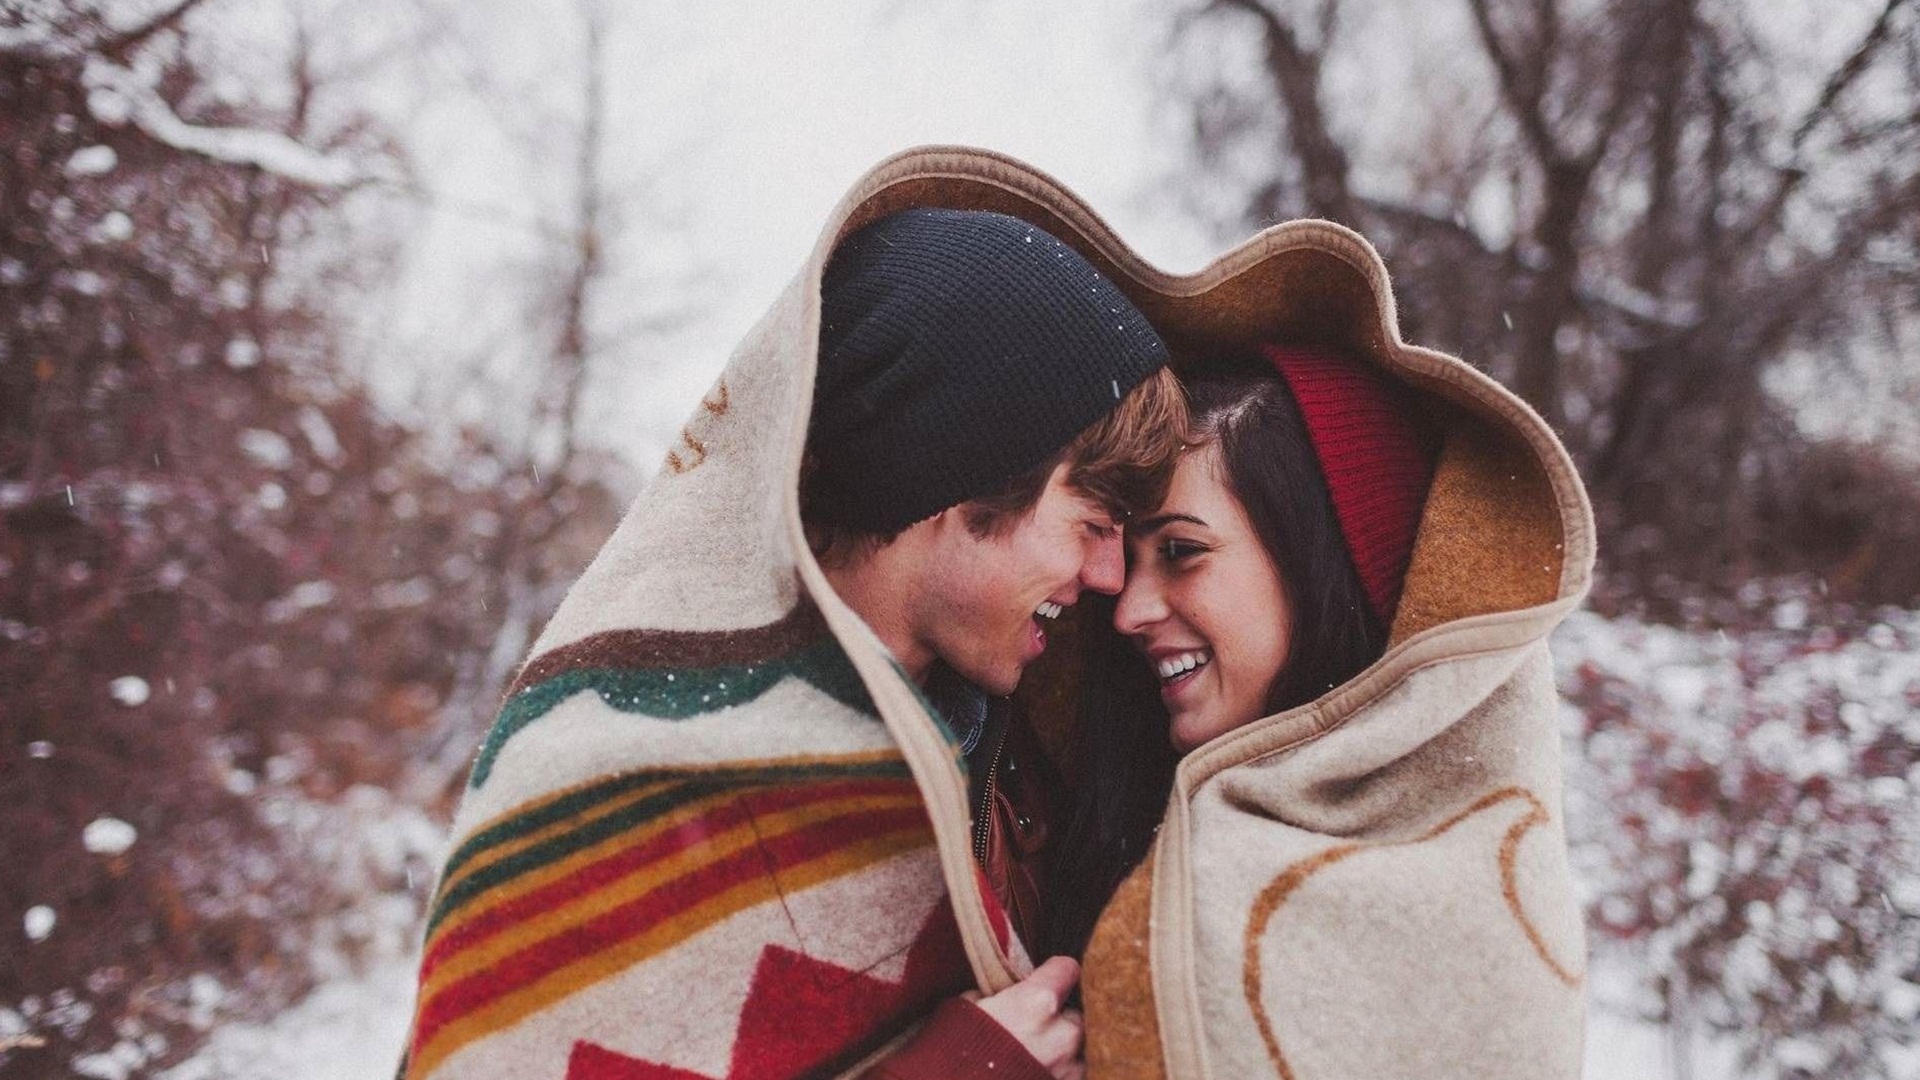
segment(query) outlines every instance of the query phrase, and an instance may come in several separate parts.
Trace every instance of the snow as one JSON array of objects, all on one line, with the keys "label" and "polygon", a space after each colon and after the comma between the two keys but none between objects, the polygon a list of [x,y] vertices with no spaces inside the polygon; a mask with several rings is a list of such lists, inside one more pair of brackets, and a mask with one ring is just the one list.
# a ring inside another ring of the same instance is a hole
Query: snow
[{"label": "snow", "polygon": [[49,937],[57,923],[57,913],[48,905],[35,905],[25,912],[23,920],[23,928],[26,935],[31,941],[39,942]]},{"label": "snow", "polygon": [[237,337],[228,343],[224,356],[225,363],[234,370],[247,370],[257,365],[261,357],[261,349],[257,342],[249,337]]},{"label": "snow", "polygon": [[315,452],[322,460],[332,463],[339,460],[343,452],[336,433],[322,411],[313,405],[305,405],[298,414],[297,423],[301,432]]},{"label": "snow", "polygon": [[323,580],[312,580],[296,584],[284,598],[285,603],[294,609],[304,610],[327,605],[335,599],[336,589],[330,582]]},{"label": "snow", "polygon": [[103,816],[92,821],[83,829],[82,836],[83,847],[91,853],[112,856],[120,855],[130,849],[137,840],[137,830],[126,821],[108,816]]},{"label": "snow", "polygon": [[75,176],[98,176],[112,171],[118,164],[117,152],[109,145],[94,145],[77,150],[68,160],[66,169],[69,174]]},{"label": "snow", "polygon": [[17,25],[0,26],[0,49],[13,50],[24,52],[39,52],[56,53],[65,51],[69,44],[60,37],[52,33],[50,25],[32,20],[26,20]]},{"label": "snow", "polygon": [[350,975],[325,984],[297,1005],[264,1024],[225,1024],[195,1056],[164,1074],[164,1080],[361,1080],[392,1075],[400,1058],[411,1014],[415,968],[411,956],[392,956],[363,974]]},{"label": "snow", "polygon": [[[194,976],[187,985],[197,1027],[213,1029],[208,1041],[190,1058],[161,1075],[161,1080],[356,1080],[394,1075],[410,1022],[427,879],[444,851],[444,828],[384,791],[361,785],[329,804],[303,804],[287,816],[307,821],[305,850],[336,880],[357,884],[364,890],[358,900],[315,934],[309,961],[324,980],[312,993],[274,1017],[255,1023],[219,1022],[234,996],[211,975]],[[269,761],[269,778],[286,770]]]},{"label": "snow", "polygon": [[[1833,626],[1815,597],[1818,583],[1757,583],[1741,599],[1743,630],[1690,630],[1578,611],[1560,629],[1553,642],[1569,727],[1567,807],[1572,859],[1596,921],[1594,968],[1614,993],[1595,993],[1590,1021],[1588,1075],[1596,1080],[1767,1077],[1852,1070],[1871,1060],[1875,1076],[1920,1079],[1920,1056],[1898,1049],[1920,1006],[1920,992],[1899,959],[1913,948],[1901,917],[1920,901],[1920,809],[1911,797],[1920,767],[1904,764],[1920,730],[1920,613],[1888,610]],[[1668,1012],[1699,1014],[1685,1032],[1636,1018]],[[1853,1010],[1839,1018],[1819,1011],[1822,995]],[[1905,776],[1867,765],[1876,752]]]},{"label": "snow", "polygon": [[150,687],[146,680],[136,675],[126,675],[113,679],[109,685],[109,693],[116,702],[127,707],[138,707],[149,700],[151,693]]},{"label": "snow", "polygon": [[255,428],[242,431],[238,438],[240,448],[244,454],[260,465],[274,469],[285,469],[293,463],[294,456],[291,444],[284,436],[269,430]]},{"label": "snow", "polygon": [[296,182],[322,188],[343,187],[367,180],[382,179],[347,157],[320,152],[277,132],[242,128],[199,127],[179,119],[146,75],[94,56],[88,60],[82,77],[89,88],[89,109],[102,124],[115,125],[130,122],[165,145],[228,163],[254,166]]},{"label": "snow", "polygon": [[76,1056],[69,1065],[73,1073],[91,1080],[130,1080],[141,1065],[145,1064],[151,1055],[136,1042],[122,1039],[106,1051]]}]

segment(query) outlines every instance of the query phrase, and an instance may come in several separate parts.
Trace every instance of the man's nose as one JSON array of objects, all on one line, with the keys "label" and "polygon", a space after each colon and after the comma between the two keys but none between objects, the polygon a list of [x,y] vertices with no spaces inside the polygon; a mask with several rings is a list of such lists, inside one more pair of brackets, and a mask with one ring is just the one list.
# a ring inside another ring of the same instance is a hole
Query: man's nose
[{"label": "man's nose", "polygon": [[1080,580],[1083,587],[1107,595],[1119,594],[1125,584],[1125,568],[1124,541],[1115,534],[1095,540],[1092,548],[1083,563]]}]

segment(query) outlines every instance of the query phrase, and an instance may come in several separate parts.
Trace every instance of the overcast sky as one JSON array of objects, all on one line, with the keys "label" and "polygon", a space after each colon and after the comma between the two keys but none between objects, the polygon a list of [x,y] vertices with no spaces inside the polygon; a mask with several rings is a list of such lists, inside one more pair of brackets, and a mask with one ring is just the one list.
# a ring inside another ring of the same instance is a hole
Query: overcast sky
[{"label": "overcast sky", "polygon": [[[1053,173],[1091,202],[1146,257],[1171,270],[1194,270],[1225,245],[1172,197],[1184,133],[1166,109],[1167,72],[1258,79],[1257,36],[1229,25],[1171,46],[1169,0],[952,0],[938,5],[897,0],[703,0],[281,0],[280,6],[230,0],[203,8],[205,18],[252,24],[251,40],[225,66],[253,70],[255,86],[273,83],[271,42],[292,40],[287,12],[301,12],[336,66],[363,72],[336,96],[344,106],[373,105],[397,132],[426,199],[402,214],[398,283],[363,313],[365,334],[354,351],[386,399],[418,421],[481,420],[512,432],[540,341],[528,334],[528,304],[554,247],[540,232],[567,222],[582,99],[582,3],[600,2],[610,24],[606,171],[618,215],[608,274],[591,318],[602,351],[582,418],[589,435],[648,472],[737,342],[799,266],[833,204],[862,171],[892,152],[923,143],[969,143],[1008,152]],[[1400,199],[1409,172],[1451,129],[1433,126],[1433,106],[1464,124],[1490,107],[1491,82],[1475,49],[1437,46],[1469,34],[1462,5],[1377,0],[1348,8],[1340,51],[1326,72],[1329,114],[1354,151],[1355,183],[1369,194]],[[1830,10],[1766,9],[1757,27],[1789,61],[1782,74],[1822,72],[1871,19],[1874,3],[1846,2]],[[1490,245],[1509,241],[1511,194],[1493,190],[1459,208]],[[1786,397],[1817,400],[1808,364],[1777,376]],[[353,57],[389,40],[411,41],[400,57],[362,66]]]},{"label": "overcast sky", "polygon": [[[1060,177],[1103,213],[1149,258],[1173,269],[1194,269],[1211,253],[1197,228],[1153,194],[1174,158],[1156,137],[1148,72],[1165,28],[1129,0],[990,0],[934,6],[887,0],[833,0],[807,3],[609,3],[610,100],[606,170],[622,211],[611,271],[594,323],[609,343],[584,415],[587,428],[647,470],[739,340],[800,265],[834,203],[865,169],[895,151],[925,143],[967,143],[1009,152]],[[373,315],[368,347],[400,359],[374,368],[378,383],[432,413],[471,383],[458,366],[464,356],[494,356],[506,369],[530,359],[513,344],[534,267],[538,222],[564,218],[580,98],[580,21],[572,0],[471,3],[403,81],[382,85],[376,97],[402,127],[415,172],[434,197],[404,239],[401,283],[389,306]],[[671,317],[662,332],[646,329],[659,316]]]}]

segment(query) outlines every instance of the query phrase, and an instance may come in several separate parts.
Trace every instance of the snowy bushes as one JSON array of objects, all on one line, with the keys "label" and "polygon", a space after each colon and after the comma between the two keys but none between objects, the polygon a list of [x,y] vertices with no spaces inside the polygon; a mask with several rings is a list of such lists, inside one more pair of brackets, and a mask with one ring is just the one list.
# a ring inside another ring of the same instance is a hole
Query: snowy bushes
[{"label": "snowy bushes", "polygon": [[[607,531],[613,507],[604,489],[575,475],[539,483],[477,435],[440,446],[386,418],[348,371],[342,313],[380,273],[381,238],[359,231],[391,218],[379,189],[335,189],[277,171],[300,147],[393,170],[381,136],[349,109],[331,109],[310,68],[295,63],[288,94],[217,93],[172,25],[132,39],[87,4],[36,9],[44,22],[0,33],[0,422],[0,867],[0,1066],[48,1076],[70,1060],[107,1073],[139,1072],[185,1050],[206,1017],[275,1007],[330,972],[316,957],[350,954],[352,932],[334,919],[371,886],[314,846],[356,791],[408,787],[416,766],[483,726],[502,672],[489,653],[503,620],[537,620],[546,597],[523,582],[569,577],[584,559],[559,530]],[[137,72],[144,114],[118,108]],[[170,102],[165,138],[153,132],[158,101]],[[440,776],[410,794],[431,809]],[[182,135],[186,126],[226,133],[214,142]],[[96,76],[109,59],[123,78],[109,86]],[[241,143],[275,151],[253,157],[224,152]],[[234,103],[234,98],[291,102],[282,108]]]},{"label": "snowy bushes", "polygon": [[1655,1019],[1680,1027],[1726,1031],[1749,1058],[1748,1076],[1839,1078],[1920,1075],[1920,800],[1920,613],[1888,611],[1870,619],[1820,607],[1807,588],[1791,584],[1770,608],[1751,590],[1749,614],[1766,622],[1728,630],[1685,630],[1580,612],[1555,639],[1571,738],[1569,807],[1577,867],[1588,887],[1596,951],[1622,953],[1646,980]]}]

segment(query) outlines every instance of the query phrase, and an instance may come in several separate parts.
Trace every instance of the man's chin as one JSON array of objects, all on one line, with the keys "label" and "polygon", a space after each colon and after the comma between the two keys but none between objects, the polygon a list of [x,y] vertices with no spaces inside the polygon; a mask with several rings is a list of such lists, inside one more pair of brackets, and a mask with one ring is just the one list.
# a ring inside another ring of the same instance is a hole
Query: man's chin
[{"label": "man's chin", "polygon": [[977,688],[991,696],[1002,697],[1012,694],[1017,687],[1024,669],[1024,665],[1003,663],[983,667],[975,673],[962,672]]},{"label": "man's chin", "polygon": [[1011,695],[1017,689],[1020,679],[1017,672],[1011,679],[995,685],[981,684],[984,691],[993,696],[1003,697]]}]

